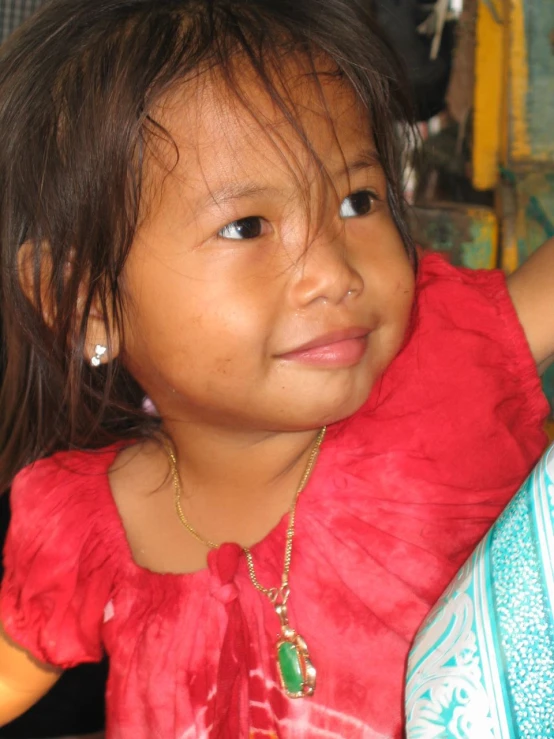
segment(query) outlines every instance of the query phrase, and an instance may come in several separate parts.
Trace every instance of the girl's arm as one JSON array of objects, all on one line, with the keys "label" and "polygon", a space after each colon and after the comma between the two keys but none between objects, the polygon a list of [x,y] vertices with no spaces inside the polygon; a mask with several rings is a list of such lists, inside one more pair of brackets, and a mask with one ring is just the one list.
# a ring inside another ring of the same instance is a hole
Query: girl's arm
[{"label": "girl's arm", "polygon": [[554,361],[554,237],[541,247],[512,275],[508,279],[508,287],[517,312],[527,337],[532,352],[538,367],[541,372]]},{"label": "girl's arm", "polygon": [[40,663],[33,658],[23,649],[10,640],[0,625],[0,726],[5,725],[22,714],[41,698],[55,683],[61,675],[62,671]]}]

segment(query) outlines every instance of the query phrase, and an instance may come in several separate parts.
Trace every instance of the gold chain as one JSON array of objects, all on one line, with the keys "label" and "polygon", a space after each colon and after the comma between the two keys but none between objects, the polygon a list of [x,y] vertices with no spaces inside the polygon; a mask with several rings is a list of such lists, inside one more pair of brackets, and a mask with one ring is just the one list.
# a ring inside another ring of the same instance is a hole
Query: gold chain
[{"label": "gold chain", "polygon": [[[277,588],[264,588],[257,579],[252,555],[249,548],[242,547],[246,558],[249,575],[254,587],[269,598],[274,603],[278,602],[284,604],[288,599],[289,591],[288,587],[292,553],[292,548],[295,530],[295,518],[297,502],[310,477],[326,432],[325,426],[319,432],[309,456],[306,467],[289,510],[289,521],[287,530],[283,572],[281,586]],[[168,440],[164,439],[163,443],[170,463],[174,492],[174,501],[177,514],[181,523],[193,537],[205,546],[211,549],[217,549],[219,545],[201,535],[189,522],[185,516],[181,505],[182,489],[175,452]]]}]

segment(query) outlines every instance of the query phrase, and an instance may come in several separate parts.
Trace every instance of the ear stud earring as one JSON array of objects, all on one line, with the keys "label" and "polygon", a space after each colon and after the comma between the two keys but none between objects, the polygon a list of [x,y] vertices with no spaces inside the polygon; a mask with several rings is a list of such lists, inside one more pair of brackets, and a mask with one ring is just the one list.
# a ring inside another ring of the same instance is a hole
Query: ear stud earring
[{"label": "ear stud earring", "polygon": [[94,350],[95,352],[94,356],[91,358],[90,362],[91,366],[96,368],[100,366],[102,361],[102,357],[107,353],[107,347],[99,344],[96,345]]}]

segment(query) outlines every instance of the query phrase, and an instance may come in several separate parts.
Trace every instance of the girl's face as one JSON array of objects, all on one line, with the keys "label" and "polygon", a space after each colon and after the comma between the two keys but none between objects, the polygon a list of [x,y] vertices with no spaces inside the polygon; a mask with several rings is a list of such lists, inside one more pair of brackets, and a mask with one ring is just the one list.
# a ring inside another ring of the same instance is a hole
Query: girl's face
[{"label": "girl's face", "polygon": [[323,176],[315,160],[253,77],[243,84],[255,119],[214,75],[187,84],[169,95],[153,116],[168,130],[179,150],[177,165],[174,147],[159,141],[145,164],[151,202],[128,259],[123,279],[127,302],[125,363],[153,400],[163,418],[241,430],[305,430],[348,417],[364,403],[374,383],[400,349],[407,329],[414,292],[413,270],[387,204],[387,184],[376,154],[369,126],[351,91],[338,81],[322,77],[323,91],[299,71],[290,83],[293,102],[309,141],[329,177]]}]

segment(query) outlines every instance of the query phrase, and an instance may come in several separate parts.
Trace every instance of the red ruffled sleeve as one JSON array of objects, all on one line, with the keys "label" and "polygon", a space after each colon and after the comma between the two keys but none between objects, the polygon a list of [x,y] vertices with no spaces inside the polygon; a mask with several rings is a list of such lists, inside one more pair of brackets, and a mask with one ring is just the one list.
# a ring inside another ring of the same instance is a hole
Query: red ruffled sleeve
[{"label": "red ruffled sleeve", "polygon": [[[99,661],[103,654],[101,631],[105,609],[110,597],[111,582],[108,550],[97,533],[102,520],[94,510],[95,490],[99,484],[105,484],[105,467],[102,482],[98,475],[78,468],[82,455],[72,455],[71,470],[63,464],[68,455],[58,455],[38,462],[25,469],[15,478],[11,494],[12,518],[4,553],[5,572],[0,593],[0,619],[7,634],[39,660],[64,669],[83,662]],[[91,454],[86,457],[90,465]]]},{"label": "red ruffled sleeve", "polygon": [[[478,373],[488,367],[488,374],[495,380],[499,405],[504,401],[503,395],[513,398],[518,410],[532,426],[544,422],[549,408],[542,390],[537,368],[507,288],[506,277],[501,270],[477,270],[453,267],[437,254],[425,254],[418,283],[420,331],[432,340],[426,342],[426,349],[434,361],[437,351],[442,359],[436,363],[440,374],[447,368],[453,376],[463,379],[463,374],[473,363]],[[433,354],[428,344],[433,344],[436,350]]]}]

